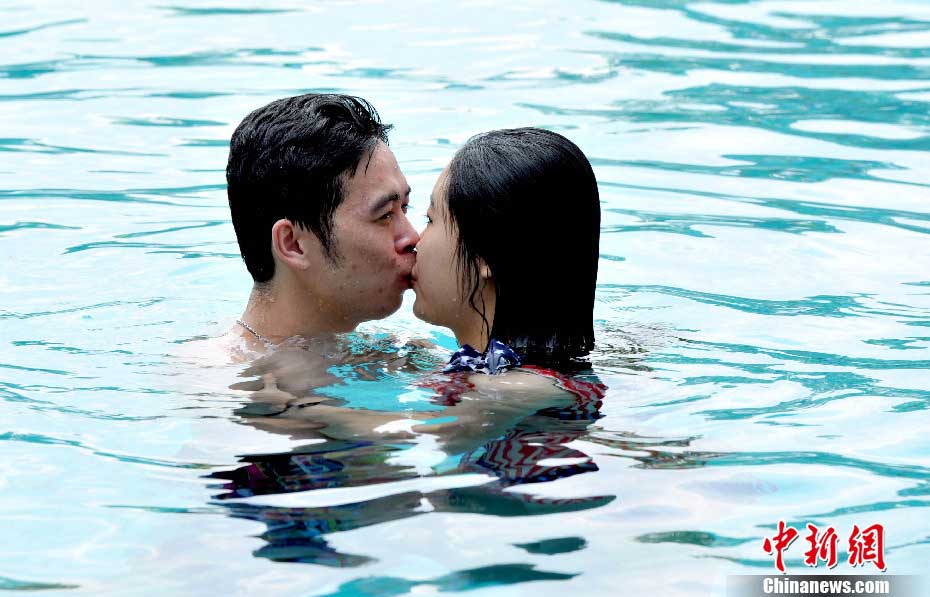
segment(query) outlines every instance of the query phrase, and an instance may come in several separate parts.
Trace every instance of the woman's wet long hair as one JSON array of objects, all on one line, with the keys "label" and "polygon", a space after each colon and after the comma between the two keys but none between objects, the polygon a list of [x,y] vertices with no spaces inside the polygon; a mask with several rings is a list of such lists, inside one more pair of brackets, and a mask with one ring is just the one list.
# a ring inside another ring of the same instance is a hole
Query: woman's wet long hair
[{"label": "woman's wet long hair", "polygon": [[[511,345],[529,363],[565,367],[588,353],[594,347],[593,312],[599,251],[600,211],[598,187],[589,161],[575,144],[557,133],[537,128],[520,128],[491,131],[473,137],[455,154],[449,166],[446,187],[449,215],[458,232],[456,257],[463,276],[468,302],[484,319],[489,336]],[[480,290],[479,257],[490,267],[496,291],[496,306],[492,322],[487,320]]]}]

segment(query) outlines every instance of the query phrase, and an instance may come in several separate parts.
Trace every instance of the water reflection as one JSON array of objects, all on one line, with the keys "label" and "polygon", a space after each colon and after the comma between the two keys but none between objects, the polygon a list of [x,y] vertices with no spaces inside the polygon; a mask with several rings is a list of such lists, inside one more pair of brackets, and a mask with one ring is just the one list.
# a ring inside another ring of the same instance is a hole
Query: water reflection
[{"label": "water reflection", "polygon": [[[389,353],[376,351],[361,354],[340,344],[289,347],[253,361],[243,372],[250,379],[233,384],[232,389],[248,393],[249,401],[236,411],[241,424],[314,442],[288,452],[242,456],[242,466],[208,475],[217,482],[214,500],[232,516],[263,522],[268,529],[260,536],[267,544],[254,553],[258,558],[352,568],[372,561],[368,555],[341,552],[328,543],[327,535],[435,512],[475,513],[499,517],[531,516],[599,508],[616,499],[613,495],[555,498],[527,491],[509,491],[514,486],[540,483],[598,471],[593,458],[570,443],[587,436],[590,425],[602,416],[599,410],[606,387],[589,377],[551,379],[560,387],[553,386],[540,374],[520,373],[531,378],[529,387],[508,392],[500,384],[487,384],[463,374],[435,374],[436,360],[422,347],[405,347]],[[372,391],[381,391],[397,383],[402,389],[390,396],[397,404],[389,410],[381,394],[378,409],[362,407]],[[353,491],[347,504],[331,491],[318,498],[294,493],[356,487],[371,491]],[[288,503],[275,503],[275,496],[293,495]],[[429,400],[409,401],[410,395],[418,392]],[[437,488],[429,481],[438,479],[450,486]]]},{"label": "water reflection", "polygon": [[456,571],[446,575],[426,580],[409,580],[404,578],[383,576],[356,579],[343,584],[337,590],[325,597],[366,597],[373,596],[384,597],[409,594],[420,586],[432,588],[441,592],[457,592],[469,590],[478,587],[505,586],[533,581],[548,580],[568,580],[579,575],[536,570],[535,566],[527,564],[501,564]]}]

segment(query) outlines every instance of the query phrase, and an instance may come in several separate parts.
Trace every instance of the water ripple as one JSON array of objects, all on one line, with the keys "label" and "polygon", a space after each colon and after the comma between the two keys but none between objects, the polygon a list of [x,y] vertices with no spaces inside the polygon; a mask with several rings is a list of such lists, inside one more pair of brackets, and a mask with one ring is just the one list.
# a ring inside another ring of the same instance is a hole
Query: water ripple
[{"label": "water ripple", "polygon": [[[670,47],[719,51],[735,51],[748,52],[759,51],[758,42],[767,42],[763,49],[765,53],[828,55],[877,55],[889,57],[918,58],[930,55],[930,48],[899,48],[884,46],[859,45],[841,40],[889,33],[930,32],[930,21],[894,16],[850,16],[839,14],[813,14],[781,10],[770,14],[777,19],[788,19],[803,23],[803,27],[781,27],[776,25],[726,18],[707,11],[707,6],[679,0],[603,0],[608,2],[634,6],[675,10],[694,22],[718,26],[729,32],[734,38],[733,42],[711,42],[663,36],[652,38],[644,38],[618,32],[593,32],[597,36],[612,40]],[[728,5],[748,5],[752,2],[740,0],[725,0]]]},{"label": "water ripple", "polygon": [[917,226],[899,221],[900,219],[930,222],[930,213],[876,207],[783,198],[736,195],[719,192],[656,186],[639,185],[606,181],[602,181],[599,186],[650,191],[681,195],[719,199],[751,204],[794,213],[805,216],[819,216],[835,220],[841,220],[882,225],[922,233],[926,233],[930,227]]},{"label": "water ripple", "polygon": [[236,7],[212,7],[206,8],[179,6],[161,6],[160,9],[172,12],[176,16],[186,17],[213,16],[222,16],[229,15],[242,16],[272,14],[281,14],[299,12],[299,9],[282,8]]},{"label": "water ripple", "polygon": [[[210,253],[196,250],[203,246],[218,245],[227,246],[231,241],[207,242],[203,241],[191,244],[177,244],[142,242],[104,241],[97,241],[71,246],[64,250],[62,254],[71,254],[90,250],[119,248],[124,249],[136,248],[147,249],[154,249],[163,253],[170,252],[175,253],[179,252],[186,255],[203,254],[219,255],[216,253]],[[241,255],[228,254],[237,258]]]},{"label": "water ripple", "polygon": [[780,349],[775,349],[739,344],[714,342],[698,340],[688,340],[691,346],[721,349],[735,353],[765,355],[776,361],[787,360],[807,364],[815,364],[845,367],[866,370],[912,369],[930,369],[930,360],[883,359],[859,357],[811,351]]},{"label": "water ripple", "polygon": [[632,292],[648,292],[683,298],[697,302],[760,315],[783,316],[803,316],[840,317],[857,316],[855,309],[861,306],[856,296],[814,296],[799,300],[784,301],[756,299],[689,290],[681,288],[655,285],[598,284],[598,288],[608,290],[626,290]]},{"label": "water ripple", "polygon": [[[226,184],[206,184],[183,187],[141,188],[118,190],[45,189],[0,190],[0,200],[41,199],[53,198],[57,199],[98,201],[124,203],[158,204],[180,206],[177,202],[166,199],[153,199],[152,196],[168,198],[203,199],[201,194],[205,192],[225,191]],[[205,204],[186,204],[185,207],[213,207]]]},{"label": "water ripple", "polygon": [[53,416],[60,415],[71,415],[105,421],[116,421],[137,422],[159,420],[167,417],[163,415],[145,416],[136,416],[124,415],[103,411],[96,411],[58,405],[51,401],[31,398],[8,388],[17,386],[14,384],[0,383],[0,397],[5,402],[25,404],[28,409],[35,412],[48,413]]},{"label": "water ripple", "polygon": [[103,458],[112,459],[129,464],[137,464],[170,468],[193,469],[214,469],[215,465],[203,463],[189,463],[150,458],[100,450],[89,446],[77,440],[70,440],[37,433],[26,433],[6,432],[0,434],[0,441],[26,442],[24,443],[73,447]]},{"label": "water ripple", "polygon": [[49,28],[60,27],[69,25],[86,23],[87,19],[80,18],[78,19],[70,19],[45,23],[38,25],[21,29],[14,30],[0,31],[0,39],[5,38],[19,36]]},{"label": "water ripple", "polygon": [[[783,87],[758,87],[718,84],[711,84],[665,92],[666,101],[625,100],[614,102],[615,108],[595,110],[593,114],[614,119],[619,118],[636,122],[691,123],[698,122],[728,126],[751,126],[779,133],[822,140],[843,145],[875,149],[926,151],[930,146],[930,113],[927,108],[927,102],[902,99],[893,91],[832,89],[810,88],[797,86]],[[911,132],[910,138],[887,138],[855,133],[856,123],[898,125],[903,132]],[[844,121],[844,132],[830,133],[798,128],[797,124],[813,118],[819,121]],[[714,109],[702,109],[700,105],[709,105]],[[582,115],[592,111],[577,111]]]},{"label": "water ripple", "polygon": [[130,118],[123,117],[111,119],[113,123],[118,125],[139,126],[166,127],[186,127],[224,126],[227,124],[219,121],[200,119],[190,119],[163,117],[135,118]]},{"label": "water ripple", "polygon": [[641,461],[637,468],[666,469],[682,469],[704,467],[753,467],[791,464],[789,465],[831,466],[858,469],[882,477],[913,479],[924,481],[930,480],[930,468],[916,465],[892,464],[858,459],[827,452],[809,451],[734,452],[713,452],[687,451],[685,452],[668,452],[663,459],[654,455],[646,457],[628,454],[621,456]]},{"label": "water ripple", "polygon": [[0,590],[19,591],[35,591],[52,590],[73,589],[80,588],[80,585],[74,584],[50,582],[38,582],[18,580],[8,577],[0,577]]},{"label": "water ripple", "polygon": [[53,310],[30,312],[17,312],[0,310],[0,320],[7,319],[24,319],[81,312],[114,307],[127,307],[144,308],[158,304],[164,301],[164,298],[151,298],[147,299],[130,301],[113,301]]},{"label": "water ripple", "polygon": [[610,74],[635,70],[676,75],[688,75],[694,71],[707,70],[724,72],[781,75],[810,79],[849,79],[860,78],[884,81],[925,81],[930,75],[930,66],[915,65],[904,63],[878,64],[845,64],[833,62],[821,64],[791,60],[748,58],[736,54],[707,57],[643,53],[620,53],[598,52],[606,61]]},{"label": "water ripple", "polygon": [[108,155],[129,156],[156,157],[164,155],[155,153],[120,150],[111,150],[100,148],[89,148],[54,145],[32,139],[20,138],[0,138],[0,152],[30,152],[56,154],[63,154],[84,153]]},{"label": "water ripple", "polygon": [[9,232],[21,230],[36,230],[40,229],[57,230],[81,230],[81,226],[69,226],[44,222],[24,221],[20,221],[7,225],[0,224],[0,235]]},{"label": "water ripple", "polygon": [[822,220],[799,220],[795,219],[693,214],[669,214],[629,209],[609,208],[602,211],[633,216],[639,219],[638,223],[626,225],[602,226],[601,233],[613,233],[653,231],[672,233],[704,238],[712,238],[712,236],[693,227],[713,227],[751,228],[796,234],[802,234],[810,232],[829,233],[840,233],[839,229]]},{"label": "water ripple", "polygon": [[469,590],[478,587],[505,587],[528,582],[549,581],[566,581],[580,575],[576,573],[550,572],[536,569],[535,564],[495,564],[471,569],[459,570],[437,577],[413,580],[401,577],[389,576],[368,576],[343,583],[333,592],[326,594],[322,597],[390,597],[420,592],[416,589],[421,586],[441,592],[457,592]]},{"label": "water ripple", "polygon": [[636,540],[643,543],[675,543],[692,545],[696,545],[704,547],[732,547],[741,545],[757,539],[755,537],[749,538],[733,538],[721,536],[710,532],[694,531],[681,531],[658,532],[645,534],[636,537]]}]

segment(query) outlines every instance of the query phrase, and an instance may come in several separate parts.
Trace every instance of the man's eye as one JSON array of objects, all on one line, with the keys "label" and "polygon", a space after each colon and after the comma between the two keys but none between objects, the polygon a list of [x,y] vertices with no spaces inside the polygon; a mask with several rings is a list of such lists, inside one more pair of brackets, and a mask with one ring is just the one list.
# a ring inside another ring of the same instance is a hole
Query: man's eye
[{"label": "man's eye", "polygon": [[401,207],[401,209],[404,214],[408,213],[409,208],[409,204],[403,204]]}]

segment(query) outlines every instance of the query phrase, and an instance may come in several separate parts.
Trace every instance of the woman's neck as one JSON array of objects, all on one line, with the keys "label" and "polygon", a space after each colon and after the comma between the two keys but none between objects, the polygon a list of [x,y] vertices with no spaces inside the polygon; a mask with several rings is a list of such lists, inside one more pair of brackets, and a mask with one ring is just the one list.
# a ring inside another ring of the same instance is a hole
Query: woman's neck
[{"label": "woman's neck", "polygon": [[493,283],[485,283],[479,296],[481,300],[475,302],[480,306],[484,306],[484,316],[474,309],[470,308],[453,331],[460,346],[467,344],[481,352],[486,351],[490,338],[490,332],[493,327],[496,302],[496,293]]},{"label": "woman's neck", "polygon": [[478,329],[469,329],[466,331],[455,331],[456,340],[459,346],[469,345],[480,352],[485,352],[489,341],[488,333],[484,327],[484,323],[479,320],[480,326]]}]

